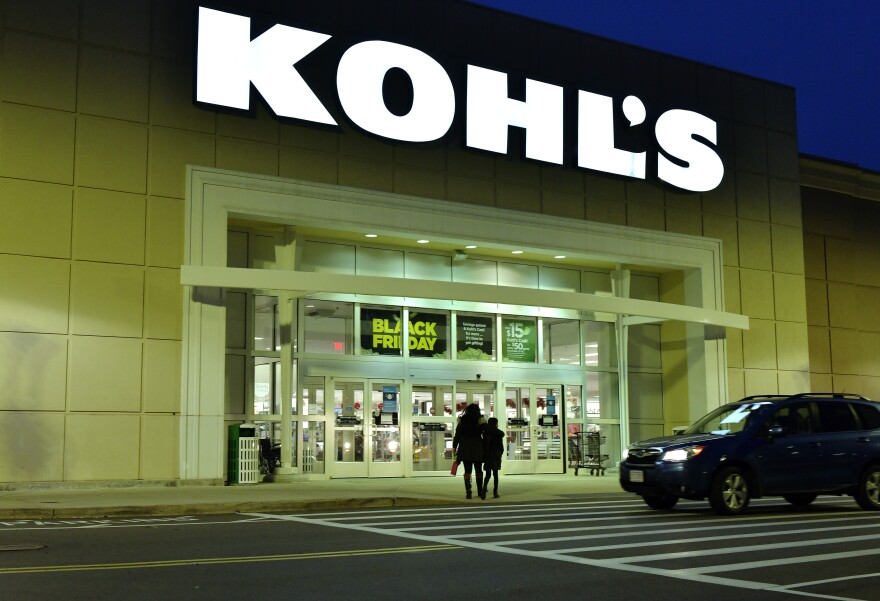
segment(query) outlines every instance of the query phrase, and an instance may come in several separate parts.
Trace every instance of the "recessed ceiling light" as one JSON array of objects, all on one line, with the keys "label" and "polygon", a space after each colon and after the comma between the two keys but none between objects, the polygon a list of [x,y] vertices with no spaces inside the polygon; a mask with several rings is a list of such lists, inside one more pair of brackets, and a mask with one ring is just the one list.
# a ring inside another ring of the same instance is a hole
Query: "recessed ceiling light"
[{"label": "recessed ceiling light", "polygon": [[511,254],[521,254],[524,252],[520,250],[515,250],[514,252],[513,250]]},{"label": "recessed ceiling light", "polygon": [[422,244],[426,244],[430,242],[430,241],[425,239],[424,239],[417,240],[417,243]]},{"label": "recessed ceiling light", "polygon": [[557,255],[553,258],[558,259],[563,259],[567,257],[564,255]]},{"label": "recessed ceiling light", "polygon": [[365,237],[370,238],[375,238],[379,236],[376,234],[365,234]]},{"label": "recessed ceiling light", "polygon": [[478,247],[475,245],[468,245],[464,248],[469,249],[475,249]]}]

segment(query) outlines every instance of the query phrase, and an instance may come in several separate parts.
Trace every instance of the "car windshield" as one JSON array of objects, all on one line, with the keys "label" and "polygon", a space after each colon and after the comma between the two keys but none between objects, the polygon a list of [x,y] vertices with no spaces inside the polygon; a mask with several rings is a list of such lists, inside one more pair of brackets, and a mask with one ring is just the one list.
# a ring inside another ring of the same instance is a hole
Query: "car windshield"
[{"label": "car windshield", "polygon": [[751,417],[758,414],[763,410],[770,407],[773,403],[763,402],[741,403],[729,404],[718,408],[691,425],[683,434],[707,434],[730,435],[739,433],[743,430]]}]

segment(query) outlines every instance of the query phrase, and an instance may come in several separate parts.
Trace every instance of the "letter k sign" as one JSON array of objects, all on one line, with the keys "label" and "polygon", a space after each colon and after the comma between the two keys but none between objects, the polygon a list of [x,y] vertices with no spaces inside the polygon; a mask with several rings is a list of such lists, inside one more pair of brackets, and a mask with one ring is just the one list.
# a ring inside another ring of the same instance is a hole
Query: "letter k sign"
[{"label": "letter k sign", "polygon": [[250,82],[254,85],[277,116],[336,125],[335,120],[293,66],[332,36],[277,24],[255,39],[250,39],[250,18],[199,7],[199,21],[196,96],[198,102],[249,110]]}]

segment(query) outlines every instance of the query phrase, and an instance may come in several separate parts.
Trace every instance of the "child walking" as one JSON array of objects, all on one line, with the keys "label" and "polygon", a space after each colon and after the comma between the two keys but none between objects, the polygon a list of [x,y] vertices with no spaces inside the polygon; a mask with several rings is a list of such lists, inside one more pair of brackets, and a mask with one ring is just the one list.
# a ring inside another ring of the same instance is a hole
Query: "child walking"
[{"label": "child walking", "polygon": [[488,420],[483,436],[484,442],[484,462],[485,474],[484,491],[487,491],[489,487],[489,481],[494,474],[494,479],[493,498],[499,498],[498,488],[499,480],[499,472],[504,451],[504,443],[505,433],[498,428],[498,419],[493,417]]}]

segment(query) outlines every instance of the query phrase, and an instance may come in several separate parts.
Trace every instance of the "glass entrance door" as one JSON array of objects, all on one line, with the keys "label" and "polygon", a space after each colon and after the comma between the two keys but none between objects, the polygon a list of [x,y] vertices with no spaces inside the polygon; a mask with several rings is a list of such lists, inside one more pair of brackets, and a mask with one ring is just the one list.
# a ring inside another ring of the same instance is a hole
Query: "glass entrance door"
[{"label": "glass entrance door", "polygon": [[453,425],[456,415],[453,410],[452,385],[413,385],[411,394],[412,410],[411,435],[412,441],[412,473],[417,475],[449,473],[453,459],[452,443]]},{"label": "glass entrance door", "polygon": [[520,385],[510,385],[505,388],[505,398],[507,446],[505,472],[513,474],[544,473],[562,473],[564,468],[563,460],[562,419],[562,386]]},{"label": "glass entrance door", "polygon": [[369,477],[403,477],[403,463],[401,459],[404,452],[401,435],[401,422],[400,417],[404,414],[402,405],[404,401],[401,394],[402,383],[398,381],[369,381],[370,399],[370,414],[368,418],[367,459],[367,472]]}]

